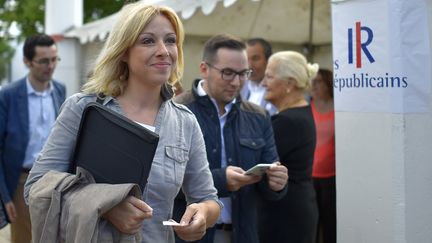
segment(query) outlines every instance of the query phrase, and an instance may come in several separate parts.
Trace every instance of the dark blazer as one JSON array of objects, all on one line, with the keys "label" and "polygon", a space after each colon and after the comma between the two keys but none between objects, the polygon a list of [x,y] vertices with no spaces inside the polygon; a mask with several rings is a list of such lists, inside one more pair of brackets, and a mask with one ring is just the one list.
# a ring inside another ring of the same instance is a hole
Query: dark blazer
[{"label": "dark blazer", "polygon": [[[26,82],[26,78],[11,83],[3,87],[0,91],[0,195],[3,202],[6,203],[10,202],[15,192],[20,174],[22,171],[22,165],[24,161],[25,153],[29,140],[29,122],[28,103]],[[60,107],[65,99],[66,89],[64,85],[56,81],[52,81],[53,87],[52,97],[56,115],[57,116]]]},{"label": "dark blazer", "polygon": [[288,182],[289,191],[281,200],[275,201],[271,201],[263,199],[258,200],[258,230],[261,243],[282,243],[286,242],[303,243],[315,242],[315,238],[318,221],[318,210],[316,202],[315,191],[312,181],[312,169],[316,140],[315,124],[310,106],[285,109],[272,117],[272,122],[277,150],[280,157],[280,162],[288,168],[288,173],[289,177]]},{"label": "dark blazer", "polygon": [[[226,167],[221,168],[221,144],[220,125],[217,111],[208,95],[200,97],[197,93],[197,85],[200,80],[196,80],[191,91],[184,92],[173,100],[187,106],[196,116],[204,136],[207,155],[215,186],[217,188],[219,197],[231,197],[232,207],[233,243],[258,243],[257,224],[257,212],[256,197],[264,197],[269,200],[277,200],[283,197],[287,191],[287,187],[280,192],[275,192],[270,189],[266,177],[256,184],[245,186],[235,192],[227,191],[226,174]],[[242,101],[239,97],[229,113],[224,128],[224,136],[226,156],[228,165],[238,166],[246,170],[259,163],[271,163],[278,160],[270,118],[262,108],[246,101]],[[179,197],[175,200],[174,211],[175,218],[180,218],[187,203]],[[207,230],[205,237],[199,243],[212,243],[215,229],[211,228]],[[183,242],[177,238],[176,242]]]}]

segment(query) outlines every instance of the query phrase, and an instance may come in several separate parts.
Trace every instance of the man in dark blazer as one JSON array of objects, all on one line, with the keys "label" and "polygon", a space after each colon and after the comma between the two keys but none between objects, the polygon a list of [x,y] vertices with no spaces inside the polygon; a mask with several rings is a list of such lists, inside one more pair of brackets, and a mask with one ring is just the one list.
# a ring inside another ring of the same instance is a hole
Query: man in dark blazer
[{"label": "man in dark blazer", "polygon": [[11,83],[3,87],[0,91],[0,195],[6,213],[11,224],[11,239],[12,243],[18,242],[23,243],[31,242],[31,227],[28,209],[23,197],[23,186],[34,161],[45,142],[61,105],[65,99],[65,85],[51,79],[59,59],[55,41],[49,36],[43,34],[26,38],[23,49],[24,57],[23,61],[29,70],[28,75],[22,79]]}]

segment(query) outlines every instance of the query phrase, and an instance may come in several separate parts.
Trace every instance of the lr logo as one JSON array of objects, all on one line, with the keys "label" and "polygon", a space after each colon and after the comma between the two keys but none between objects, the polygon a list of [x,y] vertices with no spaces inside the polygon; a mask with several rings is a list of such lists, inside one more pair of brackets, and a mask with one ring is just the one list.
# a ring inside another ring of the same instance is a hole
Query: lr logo
[{"label": "lr logo", "polygon": [[[355,33],[356,37],[355,41],[356,57],[356,67],[361,69],[362,65],[361,51],[363,51],[370,63],[376,62],[375,61],[375,60],[372,56],[367,48],[368,45],[372,42],[373,36],[373,32],[370,28],[365,26],[361,26],[361,22],[356,22]],[[349,27],[348,32],[348,63],[351,64],[353,63],[353,29]],[[360,31],[365,31],[367,35],[367,40],[363,43],[361,43],[361,37],[362,32]]]}]

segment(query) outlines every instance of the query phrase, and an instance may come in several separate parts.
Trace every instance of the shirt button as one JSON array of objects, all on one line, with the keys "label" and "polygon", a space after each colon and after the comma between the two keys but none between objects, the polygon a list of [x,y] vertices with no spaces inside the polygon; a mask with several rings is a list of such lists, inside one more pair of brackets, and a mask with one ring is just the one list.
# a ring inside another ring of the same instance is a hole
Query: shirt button
[{"label": "shirt button", "polygon": [[228,158],[228,162],[232,162],[232,159],[230,158]]},{"label": "shirt button", "polygon": [[214,148],[212,151],[214,153],[218,152],[216,151],[218,150]]},{"label": "shirt button", "polygon": [[256,146],[256,143],[254,142],[251,143],[253,144],[251,145]]}]

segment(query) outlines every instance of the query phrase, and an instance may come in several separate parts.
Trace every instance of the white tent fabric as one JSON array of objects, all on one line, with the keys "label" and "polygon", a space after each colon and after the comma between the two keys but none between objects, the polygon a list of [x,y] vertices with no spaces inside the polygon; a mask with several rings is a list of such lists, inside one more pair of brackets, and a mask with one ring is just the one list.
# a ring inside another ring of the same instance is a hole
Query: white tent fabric
[{"label": "white tent fabric", "polygon": [[104,18],[103,18],[87,24],[83,25],[84,26],[74,28],[64,33],[64,37],[74,38],[78,38],[81,44],[84,44],[98,40],[104,40],[108,35],[111,28],[115,22],[118,15],[117,13]]},{"label": "white tent fabric", "polygon": [[[183,21],[187,35],[200,36],[209,36],[219,33],[230,33],[243,38],[256,37],[262,37],[274,42],[294,44],[327,45],[331,43],[331,25],[330,0],[142,0],[147,3],[164,5],[172,8],[180,15]],[[105,40],[118,14],[117,13],[110,16],[68,31],[64,33],[64,37],[78,38],[82,44],[99,40]]]}]

